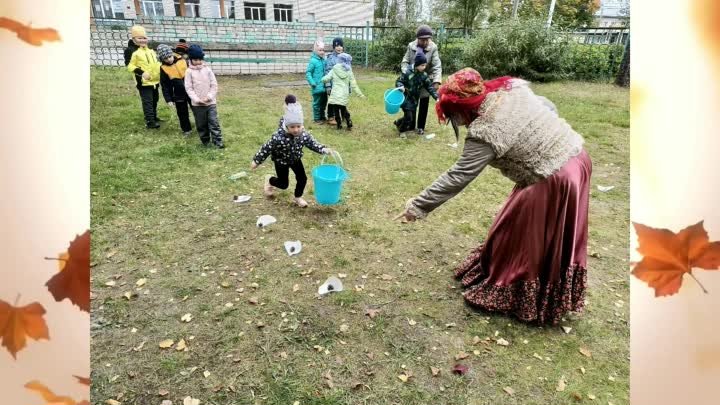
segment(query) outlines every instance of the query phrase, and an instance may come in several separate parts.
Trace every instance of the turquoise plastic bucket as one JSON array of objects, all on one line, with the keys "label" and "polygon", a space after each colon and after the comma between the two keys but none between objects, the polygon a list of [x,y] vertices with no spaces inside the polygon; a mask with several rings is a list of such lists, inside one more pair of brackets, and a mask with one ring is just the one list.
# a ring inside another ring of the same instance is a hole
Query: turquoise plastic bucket
[{"label": "turquoise plastic bucket", "polygon": [[339,203],[343,184],[346,180],[348,176],[347,172],[343,168],[342,160],[337,152],[333,152],[333,157],[336,161],[336,164],[325,164],[325,159],[327,155],[323,156],[321,164],[312,170],[312,174],[314,185],[315,198],[319,205],[334,205]]},{"label": "turquoise plastic bucket", "polygon": [[405,94],[397,88],[392,89],[388,89],[384,94],[385,105],[385,109],[388,114],[396,114],[399,110],[405,99]]}]

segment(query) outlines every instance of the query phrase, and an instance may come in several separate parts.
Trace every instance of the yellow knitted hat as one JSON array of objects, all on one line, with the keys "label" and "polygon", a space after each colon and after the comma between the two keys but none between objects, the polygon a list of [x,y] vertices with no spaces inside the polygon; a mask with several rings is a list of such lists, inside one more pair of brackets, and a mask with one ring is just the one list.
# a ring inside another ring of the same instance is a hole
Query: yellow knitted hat
[{"label": "yellow knitted hat", "polygon": [[145,37],[147,36],[144,27],[137,25],[136,25],[131,28],[131,34],[132,38],[141,37]]}]

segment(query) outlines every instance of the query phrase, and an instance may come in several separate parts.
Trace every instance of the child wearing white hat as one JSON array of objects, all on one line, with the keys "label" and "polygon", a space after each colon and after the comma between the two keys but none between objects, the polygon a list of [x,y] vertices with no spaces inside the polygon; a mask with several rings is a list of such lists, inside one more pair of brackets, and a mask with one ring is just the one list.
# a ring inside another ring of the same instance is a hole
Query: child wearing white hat
[{"label": "child wearing white hat", "polygon": [[307,182],[307,178],[302,161],[304,146],[319,154],[331,154],[332,150],[317,142],[305,129],[303,125],[304,120],[302,107],[294,95],[287,95],[285,99],[285,111],[280,127],[260,149],[254,157],[250,168],[254,170],[270,156],[275,166],[276,176],[267,176],[264,191],[268,198],[273,197],[276,189],[287,189],[289,185],[289,171],[292,170],[296,178],[296,184],[293,202],[298,206],[304,208],[309,204],[302,198]]}]

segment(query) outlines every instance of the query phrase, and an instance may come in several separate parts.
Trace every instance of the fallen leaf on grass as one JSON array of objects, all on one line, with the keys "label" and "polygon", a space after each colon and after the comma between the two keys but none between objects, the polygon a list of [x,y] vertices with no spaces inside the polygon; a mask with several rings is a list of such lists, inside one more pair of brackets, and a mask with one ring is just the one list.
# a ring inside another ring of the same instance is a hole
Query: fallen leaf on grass
[{"label": "fallen leaf on grass", "polygon": [[144,346],[145,345],[147,341],[143,341],[141,344],[136,347],[135,346],[132,350],[136,352],[137,352],[141,351]]},{"label": "fallen leaf on grass", "polygon": [[579,369],[583,375],[586,374],[586,369],[585,371],[584,367],[580,367],[580,369]]},{"label": "fallen leaf on grass", "polygon": [[533,353],[533,357],[534,357],[542,361],[544,360],[539,354],[535,353]]},{"label": "fallen leaf on grass", "polygon": [[512,396],[516,392],[510,387],[504,387],[503,390],[508,394]]},{"label": "fallen leaf on grass", "polygon": [[562,328],[565,333],[568,334],[572,331],[572,328],[570,327],[563,326]]},{"label": "fallen leaf on grass", "polygon": [[163,397],[168,395],[169,393],[169,391],[162,389],[160,389],[158,393],[158,394],[160,394],[158,395]]},{"label": "fallen leaf on grass", "polygon": [[174,343],[174,341],[170,339],[166,339],[168,340],[164,340],[159,343],[159,347],[164,349],[172,347]]},{"label": "fallen leaf on grass", "polygon": [[199,399],[195,399],[189,396],[183,399],[183,405],[200,405],[200,401]]},{"label": "fallen leaf on grass", "polygon": [[258,303],[259,302],[257,297],[252,297],[248,299],[248,302],[253,305],[257,305]]},{"label": "fallen leaf on grass", "polygon": [[394,278],[391,276],[386,274],[382,274],[384,275],[381,275],[381,279],[385,281],[390,281]]},{"label": "fallen leaf on grass", "polygon": [[136,286],[141,287],[145,285],[147,281],[147,279],[145,278],[141,278],[136,282]]},{"label": "fallen leaf on grass", "polygon": [[590,350],[586,348],[580,348],[579,351],[581,354],[589,358],[593,357],[592,356],[592,354]]},{"label": "fallen leaf on grass", "polygon": [[206,370],[203,374],[205,378],[208,378],[211,374],[210,372]]},{"label": "fallen leaf on grass", "polygon": [[506,340],[502,338],[501,338],[496,341],[496,342],[498,345],[505,346],[509,346],[510,343]]},{"label": "fallen leaf on grass", "polygon": [[192,316],[189,312],[181,317],[181,321],[188,323],[191,322],[192,318]]},{"label": "fallen leaf on grass", "polygon": [[347,333],[349,330],[349,325],[346,324],[342,324],[340,327],[340,331],[343,333]]},{"label": "fallen leaf on grass", "polygon": [[105,286],[112,287],[113,287],[117,284],[116,283],[115,281],[109,281],[105,283]]},{"label": "fallen leaf on grass", "polygon": [[122,405],[121,402],[117,401],[117,400],[110,399],[105,401],[105,403],[108,405]]},{"label": "fallen leaf on grass", "polygon": [[460,352],[455,356],[455,360],[462,360],[467,358],[470,356],[469,354],[464,352]]},{"label": "fallen leaf on grass", "polygon": [[297,284],[296,283],[293,287],[293,292],[298,292],[300,290],[300,286]]},{"label": "fallen leaf on grass", "polygon": [[168,400],[163,400],[161,403],[161,405],[173,405],[172,401]]},{"label": "fallen leaf on grass", "polygon": [[178,343],[176,347],[176,350],[179,351],[187,351],[187,348],[186,343],[184,339],[181,339]]},{"label": "fallen leaf on grass", "polygon": [[439,368],[431,367],[430,366],[431,372],[434,377],[439,376],[439,375],[441,371]]},{"label": "fallen leaf on grass", "polygon": [[573,399],[578,402],[581,401],[582,401],[583,397],[580,393],[574,392],[572,395]]},{"label": "fallen leaf on grass", "polygon": [[468,372],[468,368],[466,365],[458,364],[457,364],[453,367],[452,372],[455,374],[463,376],[464,375]]},{"label": "fallen leaf on grass", "polygon": [[556,390],[556,391],[561,392],[563,392],[566,388],[565,376],[562,376],[558,383]]},{"label": "fallen leaf on grass", "polygon": [[596,398],[596,396],[592,394],[589,394],[587,395],[590,400],[595,400]]},{"label": "fallen leaf on grass", "polygon": [[479,336],[474,336],[473,339],[473,345],[476,345],[483,341],[482,340]]},{"label": "fallen leaf on grass", "polygon": [[365,310],[365,315],[369,316],[372,319],[376,317],[380,312],[382,310],[378,309],[373,309],[369,308]]},{"label": "fallen leaf on grass", "polygon": [[408,323],[410,326],[414,326],[418,323],[412,319],[408,319]]}]

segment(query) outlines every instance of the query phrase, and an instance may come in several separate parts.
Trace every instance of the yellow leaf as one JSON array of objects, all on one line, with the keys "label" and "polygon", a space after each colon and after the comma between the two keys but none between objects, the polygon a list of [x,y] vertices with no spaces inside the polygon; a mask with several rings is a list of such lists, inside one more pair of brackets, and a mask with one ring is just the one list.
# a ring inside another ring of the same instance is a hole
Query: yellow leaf
[{"label": "yellow leaf", "polygon": [[140,287],[141,287],[146,284],[147,280],[146,278],[140,278],[136,283],[137,286]]},{"label": "yellow leaf", "polygon": [[160,348],[169,348],[173,346],[174,342],[172,339],[168,339],[160,342],[159,345]]},{"label": "yellow leaf", "polygon": [[179,351],[187,350],[187,348],[186,343],[184,339],[181,339],[178,343],[176,347],[176,350]]},{"label": "yellow leaf", "polygon": [[566,377],[562,376],[558,383],[556,390],[559,392],[563,392],[566,388],[566,383],[564,379]]},{"label": "yellow leaf", "polygon": [[512,396],[515,392],[514,391],[511,387],[504,387],[503,390],[508,394]]},{"label": "yellow leaf", "polygon": [[181,317],[181,321],[186,322],[191,322],[192,318],[192,316],[189,312]]},{"label": "yellow leaf", "polygon": [[585,348],[580,348],[579,351],[580,353],[589,358],[593,357],[592,356],[591,352],[589,349]]},{"label": "yellow leaf", "polygon": [[406,383],[407,382],[409,378],[408,375],[404,374],[401,374],[397,377],[404,383]]}]

